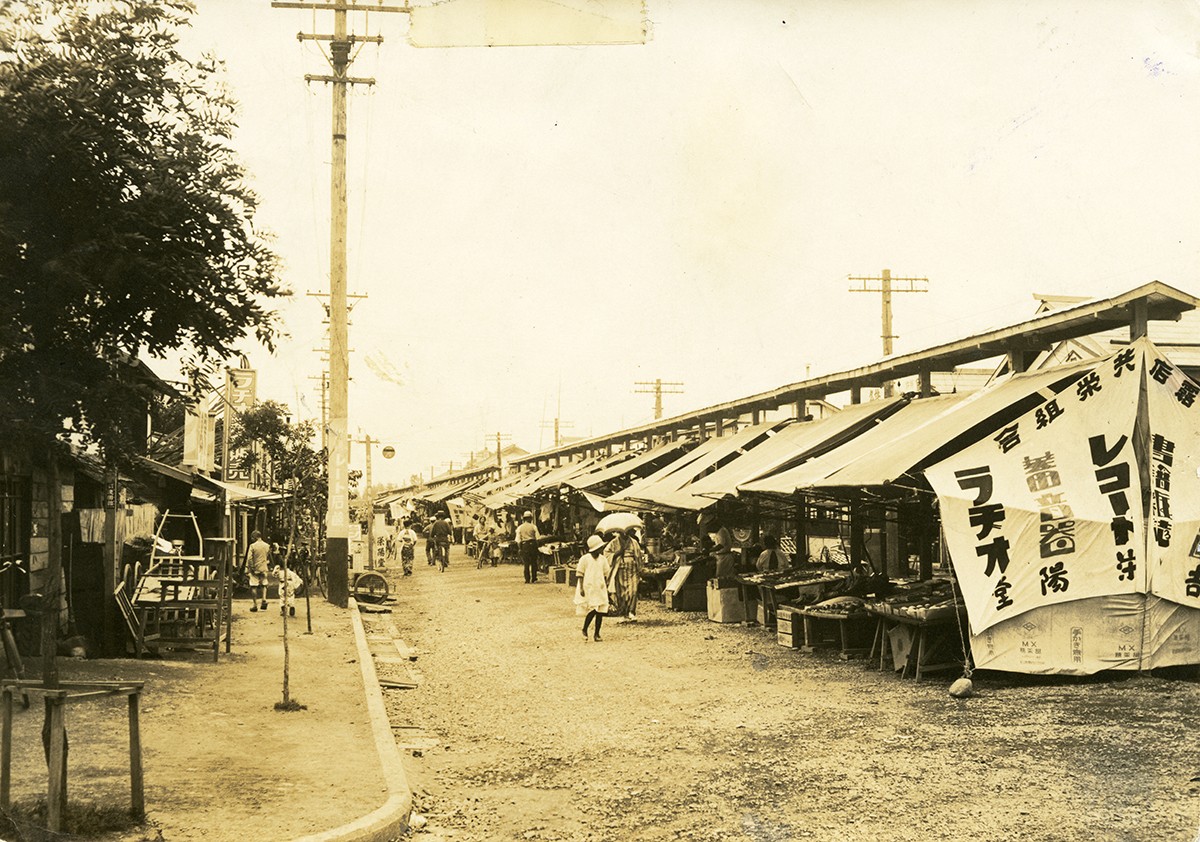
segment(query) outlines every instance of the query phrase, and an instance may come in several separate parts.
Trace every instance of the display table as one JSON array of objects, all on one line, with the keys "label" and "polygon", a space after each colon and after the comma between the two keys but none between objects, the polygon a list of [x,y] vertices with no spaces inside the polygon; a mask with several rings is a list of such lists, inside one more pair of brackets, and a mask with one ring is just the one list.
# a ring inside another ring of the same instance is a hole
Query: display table
[{"label": "display table", "polygon": [[757,602],[757,619],[764,627],[773,627],[776,623],[778,605],[797,599],[803,596],[818,598],[832,586],[844,579],[844,574],[838,571],[794,569],[765,573],[744,574],[734,577],[744,588],[756,592],[743,594],[747,603]]},{"label": "display table", "polygon": [[[804,639],[801,651],[810,652],[829,646],[839,646],[839,658],[846,660],[867,655],[873,650],[872,634],[877,635],[877,617],[862,610],[851,612],[821,611],[802,609],[799,613],[803,619]],[[829,634],[836,625],[835,636]]]},{"label": "display table", "polygon": [[900,667],[902,679],[911,673],[916,680],[920,680],[925,672],[962,667],[962,645],[958,630],[960,622],[966,624],[965,607],[954,610],[934,612],[925,617],[921,617],[882,610],[880,606],[868,605],[866,610],[876,618],[876,627],[869,657],[873,660],[877,650],[879,655],[879,669],[884,670],[887,654],[892,654],[893,669]]}]

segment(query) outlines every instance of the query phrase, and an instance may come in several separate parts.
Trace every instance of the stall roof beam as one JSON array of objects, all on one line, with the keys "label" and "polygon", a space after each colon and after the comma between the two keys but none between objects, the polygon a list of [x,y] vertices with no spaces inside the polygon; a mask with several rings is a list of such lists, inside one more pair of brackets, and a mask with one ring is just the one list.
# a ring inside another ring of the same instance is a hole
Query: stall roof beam
[{"label": "stall roof beam", "polygon": [[1132,340],[1146,331],[1146,321],[1177,321],[1183,313],[1200,307],[1200,299],[1155,280],[1113,297],[1089,300],[1018,323],[912,353],[895,356],[871,364],[794,383],[776,389],[582,441],[511,461],[518,465],[603,447],[627,439],[648,439],[653,436],[668,436],[726,418],[735,418],[745,413],[775,409],[800,401],[877,386],[885,381],[931,372],[952,370],[958,367],[1007,354],[1026,357],[1049,348],[1062,341],[1129,326]]}]

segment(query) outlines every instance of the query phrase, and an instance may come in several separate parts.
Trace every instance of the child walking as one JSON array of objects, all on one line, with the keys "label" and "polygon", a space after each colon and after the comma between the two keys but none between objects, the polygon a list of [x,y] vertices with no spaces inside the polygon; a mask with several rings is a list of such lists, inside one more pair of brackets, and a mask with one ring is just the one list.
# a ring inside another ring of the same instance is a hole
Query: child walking
[{"label": "child walking", "polygon": [[595,621],[593,641],[601,641],[601,627],[604,616],[609,611],[608,579],[610,572],[610,564],[607,556],[598,553],[606,544],[600,536],[592,535],[587,542],[588,552],[581,556],[577,565],[578,581],[576,594],[574,600],[579,614],[586,614],[582,630],[584,642],[588,640],[589,626]]},{"label": "child walking", "polygon": [[272,575],[278,584],[280,604],[280,614],[283,615],[285,611],[291,616],[295,616],[295,595],[303,584],[302,580],[295,570],[289,568],[285,571],[281,565],[277,565],[272,570]]}]

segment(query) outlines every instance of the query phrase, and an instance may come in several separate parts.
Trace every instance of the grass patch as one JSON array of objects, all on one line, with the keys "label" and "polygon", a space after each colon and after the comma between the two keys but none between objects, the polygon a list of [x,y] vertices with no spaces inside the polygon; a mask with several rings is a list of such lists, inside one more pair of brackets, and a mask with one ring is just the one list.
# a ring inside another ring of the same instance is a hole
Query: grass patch
[{"label": "grass patch", "polygon": [[307,710],[307,706],[300,703],[295,699],[291,699],[286,702],[281,701],[275,703],[274,708],[276,711],[287,712],[294,712],[303,710]]},{"label": "grass patch", "polygon": [[0,838],[14,842],[48,842],[60,840],[90,839],[112,833],[126,834],[139,829],[140,835],[122,835],[122,840],[138,840],[142,842],[154,842],[164,839],[159,831],[145,823],[144,819],[134,818],[127,807],[86,802],[68,802],[63,820],[64,830],[53,833],[46,829],[48,822],[48,807],[45,797],[34,800],[14,803],[8,812],[0,813]]}]

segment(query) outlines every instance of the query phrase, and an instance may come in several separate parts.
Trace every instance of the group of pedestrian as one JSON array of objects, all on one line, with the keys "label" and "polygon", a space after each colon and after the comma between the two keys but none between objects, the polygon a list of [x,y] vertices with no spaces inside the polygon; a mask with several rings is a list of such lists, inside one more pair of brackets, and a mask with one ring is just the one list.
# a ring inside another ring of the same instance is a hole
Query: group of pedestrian
[{"label": "group of pedestrian", "polygon": [[577,563],[577,587],[574,600],[578,613],[585,617],[582,632],[584,640],[588,640],[592,628],[592,641],[601,642],[601,627],[606,616],[620,617],[635,623],[639,582],[646,557],[635,526],[608,536],[598,533],[588,536],[586,550]]},{"label": "group of pedestrian", "polygon": [[295,616],[295,596],[303,585],[303,581],[294,569],[285,567],[279,560],[280,552],[278,546],[269,543],[263,539],[261,532],[256,530],[251,533],[251,542],[248,546],[244,561],[244,565],[252,597],[250,611],[255,612],[267,609],[267,591],[269,580],[274,579],[278,587],[281,615],[286,612],[289,616]]}]

